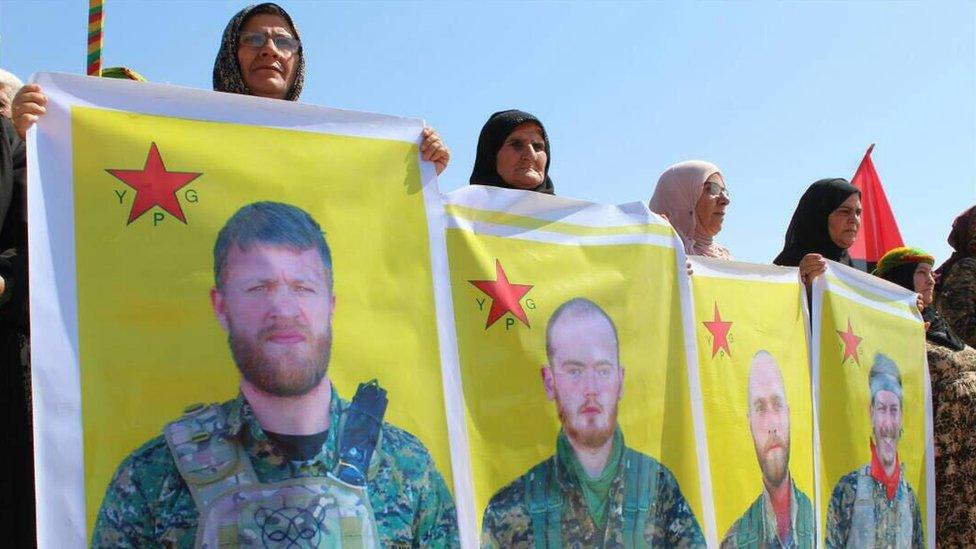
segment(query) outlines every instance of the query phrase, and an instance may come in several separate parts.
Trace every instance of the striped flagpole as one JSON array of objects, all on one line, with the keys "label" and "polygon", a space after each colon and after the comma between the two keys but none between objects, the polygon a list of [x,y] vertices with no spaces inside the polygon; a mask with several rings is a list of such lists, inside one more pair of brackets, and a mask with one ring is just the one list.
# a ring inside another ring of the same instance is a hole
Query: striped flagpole
[{"label": "striped flagpole", "polygon": [[101,72],[101,60],[103,36],[103,0],[89,0],[87,72],[88,76],[100,76]]}]

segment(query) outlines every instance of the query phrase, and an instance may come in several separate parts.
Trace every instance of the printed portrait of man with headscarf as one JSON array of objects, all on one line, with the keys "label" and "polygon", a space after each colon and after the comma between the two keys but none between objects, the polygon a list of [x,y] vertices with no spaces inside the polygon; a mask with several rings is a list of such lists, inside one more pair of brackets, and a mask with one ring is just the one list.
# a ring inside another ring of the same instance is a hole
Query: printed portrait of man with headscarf
[{"label": "printed portrait of man with headscarf", "polygon": [[857,547],[924,547],[920,507],[915,493],[904,477],[904,470],[898,455],[898,446],[903,434],[903,413],[904,399],[901,373],[896,363],[885,354],[876,353],[867,381],[871,396],[869,408],[872,430],[870,445],[871,462],[842,477],[834,487],[827,511],[826,534],[826,546],[830,548]]}]

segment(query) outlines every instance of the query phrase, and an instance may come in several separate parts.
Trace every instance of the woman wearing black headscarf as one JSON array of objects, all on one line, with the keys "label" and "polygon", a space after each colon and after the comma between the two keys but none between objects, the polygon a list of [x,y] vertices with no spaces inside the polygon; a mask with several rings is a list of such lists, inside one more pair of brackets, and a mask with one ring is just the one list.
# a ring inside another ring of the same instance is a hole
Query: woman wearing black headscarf
[{"label": "woman wearing black headscarf", "polygon": [[860,191],[843,178],[820,179],[809,187],[800,199],[787,230],[784,248],[774,261],[776,265],[799,267],[801,280],[808,285],[812,279],[825,271],[827,259],[853,266],[847,249],[853,244],[859,230],[861,221]]},{"label": "woman wearing black headscarf", "polygon": [[548,174],[550,162],[550,145],[544,126],[534,115],[518,110],[507,110],[493,113],[481,130],[475,163],[469,182],[473,184],[527,190],[554,195],[554,186]]}]

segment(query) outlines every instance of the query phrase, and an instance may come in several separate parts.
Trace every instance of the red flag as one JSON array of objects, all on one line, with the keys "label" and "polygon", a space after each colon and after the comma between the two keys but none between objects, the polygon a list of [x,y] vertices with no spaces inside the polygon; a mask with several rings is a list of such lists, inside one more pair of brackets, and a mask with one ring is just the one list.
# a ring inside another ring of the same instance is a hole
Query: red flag
[{"label": "red flag", "polygon": [[848,251],[856,267],[870,272],[885,253],[893,248],[904,246],[901,235],[871,157],[875,144],[870,144],[851,182],[861,191],[862,214],[860,231],[856,240]]}]

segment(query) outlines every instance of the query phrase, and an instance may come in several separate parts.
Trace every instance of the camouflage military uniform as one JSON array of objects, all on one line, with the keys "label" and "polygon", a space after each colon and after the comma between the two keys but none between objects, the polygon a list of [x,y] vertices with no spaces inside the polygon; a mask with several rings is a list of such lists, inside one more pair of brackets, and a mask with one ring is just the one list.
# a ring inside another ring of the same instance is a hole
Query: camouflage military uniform
[{"label": "camouflage military uniform", "polygon": [[776,516],[765,490],[737,521],[731,526],[721,544],[722,549],[745,548],[812,548],[816,546],[813,508],[808,497],[799,490],[791,479],[792,498],[791,511],[791,528],[785,542],[778,537]]},{"label": "camouflage military uniform", "polygon": [[932,388],[936,485],[936,533],[938,545],[956,547],[976,546],[976,350],[968,346],[959,352],[944,346],[927,342],[927,356]]},{"label": "camouflage military uniform", "polygon": [[976,257],[967,257],[958,261],[952,268],[943,282],[936,300],[938,309],[940,313],[950,326],[953,332],[965,341],[970,347],[976,347]]},{"label": "camouflage military uniform", "polygon": [[[607,548],[624,547],[624,506],[625,492],[629,487],[625,485],[626,463],[636,458],[651,462],[650,474],[656,476],[655,491],[651,496],[649,510],[642,534],[636,541],[637,546],[662,547],[705,547],[705,542],[698,523],[681,492],[676,480],[670,471],[654,459],[624,447],[624,456],[612,481],[609,494],[609,506],[605,528],[599,529],[589,513],[578,481],[567,468],[559,465],[560,456],[556,455],[546,460],[502,489],[492,497],[484,513],[481,545],[485,548],[528,548],[537,547],[526,491],[527,477],[540,466],[545,466],[558,484],[562,498],[561,527],[561,545],[576,548],[602,547]],[[559,546],[559,541],[542,545],[550,547]]]},{"label": "camouflage military uniform", "polygon": [[[178,471],[164,438],[160,436],[149,441],[122,462],[108,488],[99,513],[92,539],[92,547],[192,547],[198,524],[198,512],[188,488]],[[378,462],[376,473],[368,480],[367,489],[370,503],[375,515],[379,536],[384,547],[454,547],[459,545],[455,508],[452,497],[426,449],[418,439],[403,430],[384,423],[382,427],[382,439],[374,457]],[[290,462],[268,438],[259,425],[250,406],[242,395],[223,404],[232,432],[239,435],[259,481],[267,483],[302,477],[324,476],[335,468],[337,457],[337,429],[330,429],[324,446],[317,456],[306,462]],[[349,403],[341,400],[333,386],[330,414],[333,426]]]},{"label": "camouflage military uniform", "polygon": [[[894,499],[889,501],[884,486],[868,476],[872,484],[872,499],[874,503],[875,531],[874,547],[897,548],[898,514],[899,502],[907,502],[911,513],[912,537],[910,547],[920,548],[924,547],[922,522],[918,502],[914,493],[903,477],[899,482]],[[840,479],[834,489],[828,506],[826,528],[826,548],[846,548],[852,535],[853,515],[859,477],[867,475],[868,465],[846,475]]]}]

